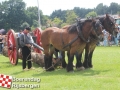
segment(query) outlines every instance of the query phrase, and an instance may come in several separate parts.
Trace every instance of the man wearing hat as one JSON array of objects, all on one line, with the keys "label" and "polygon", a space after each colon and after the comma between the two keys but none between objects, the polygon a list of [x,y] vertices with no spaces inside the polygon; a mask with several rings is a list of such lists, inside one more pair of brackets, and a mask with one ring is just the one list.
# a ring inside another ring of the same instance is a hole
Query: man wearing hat
[{"label": "man wearing hat", "polygon": [[[20,36],[20,42],[19,40],[22,51],[22,68],[25,72],[26,70],[35,69],[33,68],[32,68],[31,55],[31,48],[33,41],[32,36],[28,33],[32,30],[31,29],[30,27],[26,27],[23,32]],[[26,67],[26,62],[27,60],[28,68],[26,68]]]}]

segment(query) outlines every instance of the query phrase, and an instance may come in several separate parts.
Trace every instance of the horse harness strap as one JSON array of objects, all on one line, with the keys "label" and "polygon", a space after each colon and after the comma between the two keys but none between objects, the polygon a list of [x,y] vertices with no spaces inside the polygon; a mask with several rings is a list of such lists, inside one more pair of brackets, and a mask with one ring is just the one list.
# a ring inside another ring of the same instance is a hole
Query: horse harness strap
[{"label": "horse harness strap", "polygon": [[[63,47],[63,49],[69,46],[73,43],[80,37],[84,42],[88,43],[89,42],[89,38],[88,41],[86,41],[82,34],[81,28],[81,26],[79,31],[79,26],[78,25],[76,26],[77,28],[78,35],[68,44]],[[62,42],[64,46],[63,38],[62,41]]]},{"label": "horse harness strap", "polygon": [[63,29],[61,34],[62,42],[63,46],[64,46],[63,35]]},{"label": "horse harness strap", "polygon": [[[61,32],[62,43],[64,47],[63,48],[63,49],[69,46],[73,43],[78,39],[78,36],[75,37],[71,42],[64,46],[63,35],[63,33],[62,33]],[[63,32],[63,29],[62,31]]]},{"label": "horse harness strap", "polygon": [[104,23],[105,18],[100,18],[99,20],[101,23],[103,30],[104,28],[105,30]]},{"label": "horse harness strap", "polygon": [[79,31],[79,26],[77,24],[76,28],[77,28],[78,35],[84,42],[88,43],[89,42],[89,38],[88,40],[84,40],[86,39],[84,38],[81,30],[82,30],[81,27]]},{"label": "horse harness strap", "polygon": [[63,47],[63,49],[69,46],[73,43],[78,39],[78,34],[72,41]]}]

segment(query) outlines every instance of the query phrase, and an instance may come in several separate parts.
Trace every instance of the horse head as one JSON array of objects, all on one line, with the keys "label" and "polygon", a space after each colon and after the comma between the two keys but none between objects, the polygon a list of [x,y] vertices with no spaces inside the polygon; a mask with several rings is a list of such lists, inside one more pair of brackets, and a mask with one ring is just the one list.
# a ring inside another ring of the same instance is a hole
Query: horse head
[{"label": "horse head", "polygon": [[107,13],[105,17],[103,17],[99,18],[99,19],[103,26],[103,28],[111,34],[113,35],[116,30],[116,28],[115,19],[109,15]]},{"label": "horse head", "polygon": [[94,39],[98,39],[97,40],[102,38],[103,36],[102,27],[104,26],[102,26],[100,21],[98,20],[93,19],[93,26],[91,34],[93,38],[94,36]]}]

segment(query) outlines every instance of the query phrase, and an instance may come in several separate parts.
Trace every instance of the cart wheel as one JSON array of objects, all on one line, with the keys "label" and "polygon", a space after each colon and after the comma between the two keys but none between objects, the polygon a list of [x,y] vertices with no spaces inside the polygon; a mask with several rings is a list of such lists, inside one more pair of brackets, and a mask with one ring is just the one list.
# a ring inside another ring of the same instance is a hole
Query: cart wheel
[{"label": "cart wheel", "polygon": [[[40,46],[42,46],[41,43],[41,32],[42,32],[40,28],[36,28],[33,33],[36,38],[36,42],[35,43]],[[34,51],[38,53],[42,53],[42,51],[37,48],[35,48]]]},{"label": "cart wheel", "polygon": [[10,29],[8,32],[7,37],[7,42],[8,52],[8,56],[11,64],[13,65],[17,65],[18,61],[18,47],[17,38],[16,38],[14,30]]}]

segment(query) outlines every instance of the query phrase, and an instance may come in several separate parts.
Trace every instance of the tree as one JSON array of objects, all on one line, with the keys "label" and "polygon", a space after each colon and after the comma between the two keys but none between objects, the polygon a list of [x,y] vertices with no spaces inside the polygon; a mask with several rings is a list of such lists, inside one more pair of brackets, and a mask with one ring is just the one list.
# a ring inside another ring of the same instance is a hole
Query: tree
[{"label": "tree", "polygon": [[96,17],[97,15],[98,14],[94,11],[89,12],[88,15],[87,13],[85,17]]},{"label": "tree", "polygon": [[105,4],[104,6],[103,3],[100,3],[100,5],[99,3],[95,9],[96,13],[99,15],[105,15],[103,14],[108,13],[108,8]]},{"label": "tree", "polygon": [[118,3],[111,3],[109,7],[109,13],[114,14],[118,13],[116,12],[119,11],[120,11],[120,5],[119,7]]},{"label": "tree", "polygon": [[64,22],[58,18],[54,18],[54,20],[52,22],[53,25],[51,25],[57,27],[61,28],[61,24]]},{"label": "tree", "polygon": [[6,28],[9,29],[11,28],[17,31],[18,29],[19,31],[20,25],[20,24],[24,22],[25,16],[24,10],[25,8],[25,3],[21,1],[23,0],[8,0],[10,1],[6,1],[2,3],[3,7],[4,7],[6,8],[2,11],[4,11],[4,16],[5,14],[4,19],[5,17],[4,23]]},{"label": "tree", "polygon": [[65,22],[66,10],[62,10],[61,9],[57,10],[53,11],[53,12],[50,16],[50,17],[53,21],[54,18],[60,18],[60,19],[64,21],[62,22]]},{"label": "tree", "polygon": [[88,9],[77,7],[76,6],[73,10],[76,14],[78,16],[82,18],[84,18],[87,13],[93,11],[93,9]]},{"label": "tree", "polygon": [[71,24],[75,23],[76,18],[78,17],[74,11],[72,10],[67,10],[66,17],[66,22],[67,24]]},{"label": "tree", "polygon": [[22,23],[22,25],[20,27],[20,29],[24,30],[26,28],[24,27],[29,27],[30,25],[26,22]]},{"label": "tree", "polygon": [[[34,21],[34,20],[38,21],[38,8],[36,7],[29,7],[25,10],[26,16],[26,22],[29,23],[30,26],[35,26],[33,25]],[[38,27],[38,26],[37,25],[37,27]]]}]

